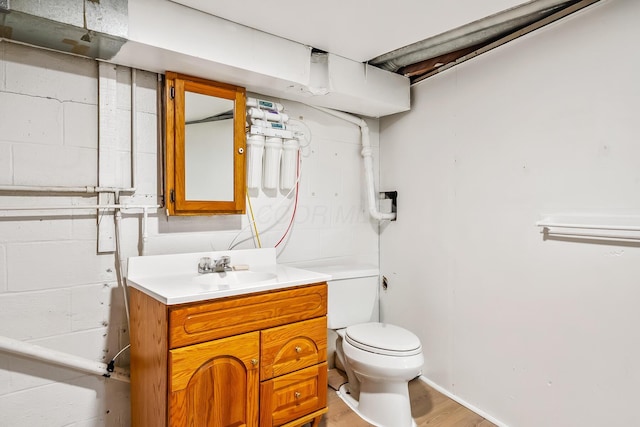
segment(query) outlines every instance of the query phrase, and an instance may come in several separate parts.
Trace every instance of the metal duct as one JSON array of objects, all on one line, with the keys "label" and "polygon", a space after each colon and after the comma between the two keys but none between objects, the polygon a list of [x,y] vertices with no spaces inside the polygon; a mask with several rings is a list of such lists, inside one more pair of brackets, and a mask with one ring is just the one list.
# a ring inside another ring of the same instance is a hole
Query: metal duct
[{"label": "metal duct", "polygon": [[389,71],[396,72],[402,67],[449,53],[481,44],[522,27],[532,22],[538,21],[558,10],[577,2],[579,0],[535,0],[507,10],[421,41],[377,57],[367,63]]},{"label": "metal duct", "polygon": [[128,32],[128,0],[0,0],[0,38],[2,38],[63,52],[76,54],[88,57],[107,60],[113,57],[127,40]]}]

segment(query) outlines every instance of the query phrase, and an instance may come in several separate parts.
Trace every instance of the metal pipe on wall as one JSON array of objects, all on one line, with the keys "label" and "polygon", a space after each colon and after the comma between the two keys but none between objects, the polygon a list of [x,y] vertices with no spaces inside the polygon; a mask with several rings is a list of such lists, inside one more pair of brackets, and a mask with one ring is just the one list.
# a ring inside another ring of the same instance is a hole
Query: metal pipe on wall
[{"label": "metal pipe on wall", "polygon": [[544,220],[536,223],[536,226],[548,228],[552,227],[565,228],[587,229],[600,230],[608,230],[631,231],[640,231],[640,226],[630,225],[597,224],[591,224],[585,223],[581,224],[575,223],[570,223],[556,222],[548,220]]},{"label": "metal pipe on wall", "polygon": [[532,17],[543,16],[576,1],[570,0],[538,0],[528,2],[437,35],[376,57],[367,63],[389,71],[395,72],[405,66],[475,45],[532,22]]},{"label": "metal pipe on wall", "polygon": [[85,194],[112,193],[120,192],[125,193],[132,192],[136,189],[128,188],[109,187],[89,186],[72,186],[68,187],[64,186],[35,186],[13,185],[0,185],[0,191],[7,192],[28,192],[45,193],[49,192],[54,193],[77,194]]},{"label": "metal pipe on wall", "polygon": [[95,205],[53,205],[49,206],[45,205],[35,206],[16,206],[0,207],[0,211],[19,211],[40,210],[44,211],[49,210],[89,210],[112,209],[117,209],[121,210],[126,209],[156,209],[160,207],[159,205],[117,204],[97,204]]},{"label": "metal pipe on wall", "polygon": [[131,69],[131,140],[130,144],[131,152],[131,187],[135,193],[136,185],[137,159],[137,97],[136,93],[137,85],[137,71],[133,66]]},{"label": "metal pipe on wall", "polygon": [[26,357],[37,360],[54,364],[60,366],[79,370],[88,373],[102,376],[125,382],[130,382],[130,376],[129,371],[119,368],[114,368],[112,373],[108,370],[112,369],[107,364],[90,360],[85,358],[36,345],[6,337],[0,336],[0,351],[8,352],[17,355]]}]

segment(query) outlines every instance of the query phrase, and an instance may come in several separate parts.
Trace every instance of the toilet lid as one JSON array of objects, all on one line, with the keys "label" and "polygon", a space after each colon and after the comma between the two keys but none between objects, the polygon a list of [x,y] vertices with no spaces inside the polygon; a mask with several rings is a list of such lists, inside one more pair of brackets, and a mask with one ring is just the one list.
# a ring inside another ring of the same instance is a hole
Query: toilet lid
[{"label": "toilet lid", "polygon": [[419,338],[411,332],[403,328],[393,325],[382,323],[365,323],[351,326],[346,329],[345,338],[347,342],[354,346],[363,350],[379,354],[395,356],[409,356],[421,353],[422,349]]}]

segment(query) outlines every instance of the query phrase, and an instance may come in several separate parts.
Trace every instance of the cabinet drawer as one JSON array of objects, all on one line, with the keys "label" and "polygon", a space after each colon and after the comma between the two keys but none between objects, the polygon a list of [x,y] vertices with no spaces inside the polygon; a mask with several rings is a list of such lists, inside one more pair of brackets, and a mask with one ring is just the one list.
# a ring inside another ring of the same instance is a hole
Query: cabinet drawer
[{"label": "cabinet drawer", "polygon": [[169,348],[174,348],[286,324],[314,318],[327,315],[327,283],[313,285],[278,291],[232,297],[171,307],[169,311]]},{"label": "cabinet drawer", "polygon": [[327,324],[326,317],[322,317],[265,330],[261,332],[261,364],[260,379],[264,380],[299,370],[326,361],[327,355]]},{"label": "cabinet drawer", "polygon": [[277,426],[326,407],[327,395],[327,364],[323,363],[314,366],[269,380],[261,383],[260,426]]}]

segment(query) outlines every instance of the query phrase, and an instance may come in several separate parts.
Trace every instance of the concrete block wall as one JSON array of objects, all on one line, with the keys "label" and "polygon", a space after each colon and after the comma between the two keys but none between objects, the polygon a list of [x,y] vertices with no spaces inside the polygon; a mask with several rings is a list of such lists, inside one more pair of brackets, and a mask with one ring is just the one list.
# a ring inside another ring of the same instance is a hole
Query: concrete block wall
[{"label": "concrete block wall", "polygon": [[[94,211],[7,211],[2,207],[97,204],[97,198],[0,192],[0,335],[107,363],[129,340],[122,291],[117,282],[115,257],[112,252],[98,253],[97,221],[112,221],[112,215],[96,215]],[[121,187],[130,186],[131,69],[0,41],[0,185],[32,185],[81,186],[98,184],[99,178]],[[290,237],[278,248],[279,262],[297,262],[324,259],[350,259],[378,264],[378,224],[367,219],[362,188],[364,181],[357,128],[302,104],[280,100],[309,142],[303,152],[299,202],[296,219]],[[120,427],[130,425],[128,384],[0,352],[0,426],[99,426]],[[236,249],[254,247],[247,216],[167,217],[162,209],[149,215],[146,254],[155,254],[226,249],[237,243]],[[160,182],[157,92],[157,74],[137,71],[137,190],[132,199],[137,203],[158,204]],[[251,194],[263,246],[272,246],[282,237],[292,213],[293,198],[279,191],[267,193],[261,190]],[[122,224],[122,259],[140,254],[141,214],[124,213]],[[108,132],[98,129],[104,115],[99,87],[114,88],[115,103]],[[98,153],[107,144],[110,169],[101,168]],[[372,141],[378,153],[378,122],[371,120]],[[126,351],[116,365],[126,367],[128,363]]]},{"label": "concrete block wall", "polygon": [[[129,340],[121,290],[117,286],[113,253],[96,254],[96,215],[86,210],[71,215],[69,211],[39,211],[17,212],[0,210],[0,335],[102,362],[108,362]],[[33,186],[77,186],[96,185],[98,174],[98,67],[95,61],[2,42],[0,48],[0,162],[2,169],[0,185]],[[129,422],[128,385],[0,352],[0,425],[75,425],[127,426]],[[94,197],[32,195],[25,193],[1,193],[0,207],[96,204]],[[119,73],[120,84],[128,86],[127,73]],[[149,73],[145,78],[154,84],[156,76]],[[154,100],[152,115],[156,116]]]}]

